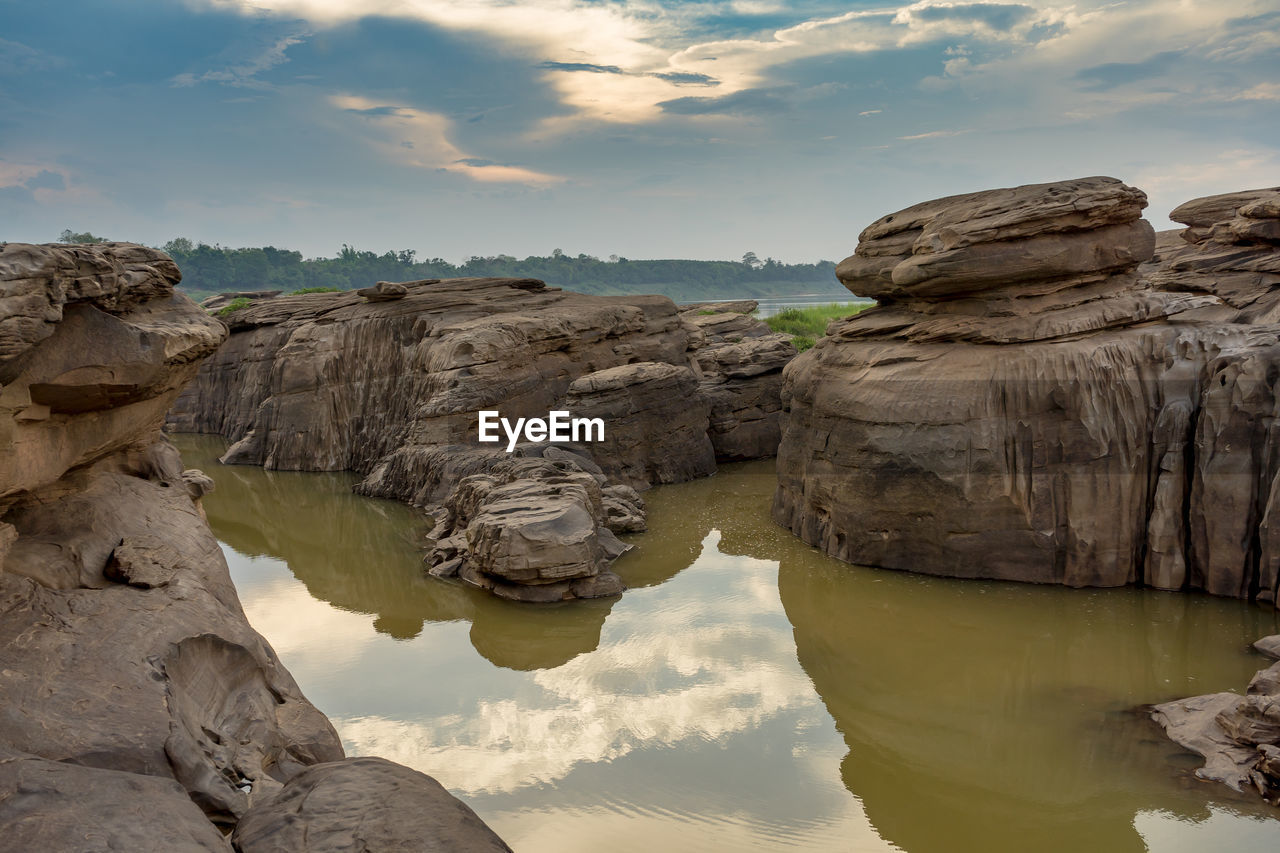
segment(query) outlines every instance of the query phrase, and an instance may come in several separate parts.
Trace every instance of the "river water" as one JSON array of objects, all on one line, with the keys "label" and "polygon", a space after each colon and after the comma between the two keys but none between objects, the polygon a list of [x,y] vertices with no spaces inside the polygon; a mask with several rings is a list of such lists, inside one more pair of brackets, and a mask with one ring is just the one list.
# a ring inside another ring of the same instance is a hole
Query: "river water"
[{"label": "river water", "polygon": [[825,557],[772,524],[767,513],[773,489],[772,461],[725,466],[712,478],[646,492],[650,529],[614,567],[632,588],[619,599],[550,606],[517,605],[423,574],[418,544],[424,519],[409,507],[350,494],[354,476],[273,472],[217,465],[220,438],[177,436],[185,461],[218,481],[204,505],[252,624],[268,638],[311,700],[332,718],[350,754],[379,754],[431,774],[468,803],[519,853],[698,851],[1157,851],[1275,851],[1280,845],[1278,812],[1191,775],[1199,761],[1164,739],[1135,705],[1242,686],[1265,661],[1247,649],[1251,641],[1280,629],[1275,612],[1239,601],[1135,590],[1082,590],[942,579],[853,567]]}]

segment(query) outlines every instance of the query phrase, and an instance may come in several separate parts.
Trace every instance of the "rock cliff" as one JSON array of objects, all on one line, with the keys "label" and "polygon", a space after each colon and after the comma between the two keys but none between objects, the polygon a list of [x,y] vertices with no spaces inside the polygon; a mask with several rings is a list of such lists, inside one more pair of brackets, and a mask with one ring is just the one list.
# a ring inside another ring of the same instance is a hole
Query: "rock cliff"
[{"label": "rock cliff", "polygon": [[[436,574],[456,577],[510,597],[541,600],[616,594],[622,586],[606,569],[621,550],[612,533],[643,530],[643,504],[634,490],[711,474],[717,460],[772,456],[779,437],[781,368],[796,353],[789,340],[751,317],[753,302],[678,307],[664,297],[598,297],[564,291],[531,279],[459,279],[382,283],[359,291],[259,298],[225,314],[232,337],[201,369],[197,380],[178,401],[168,421],[174,430],[222,434],[234,442],[222,461],[296,470],[353,470],[365,476],[356,491],[443,510],[429,559]],[[508,419],[545,418],[555,409],[604,422],[603,439],[534,445],[522,438],[515,448],[478,442],[479,412],[488,410]],[[508,466],[522,457],[541,460]]]},{"label": "rock cliff", "polygon": [[[0,834],[13,849],[230,851],[223,833],[289,794],[289,783],[310,765],[345,767],[341,743],[327,719],[308,702],[268,645],[246,622],[219,548],[204,520],[199,499],[212,483],[198,471],[187,471],[159,428],[179,391],[226,336],[225,327],[173,289],[180,273],[167,255],[135,245],[51,246],[0,245],[0,631]],[[442,792],[415,794],[417,782],[404,780],[401,798],[432,815],[467,809]],[[471,815],[468,831],[478,849],[507,849]],[[385,819],[390,834],[404,830]]]},{"label": "rock cliff", "polygon": [[[1133,584],[1275,601],[1280,566],[1277,407],[1280,329],[1248,308],[1268,301],[1278,252],[1271,238],[1269,190],[1184,205],[1176,214],[1192,225],[1186,250],[1161,240],[1161,259],[1152,265],[1156,237],[1141,216],[1145,195],[1113,178],[1089,178],[957,196],[919,204],[882,218],[863,231],[855,254],[840,264],[836,273],[851,291],[875,298],[879,305],[831,326],[830,334],[784,369],[783,405],[789,409],[779,454],[775,518],[807,541],[849,562],[935,574],[1094,586]],[[1254,300],[1232,303],[1229,295],[1251,288]]]}]

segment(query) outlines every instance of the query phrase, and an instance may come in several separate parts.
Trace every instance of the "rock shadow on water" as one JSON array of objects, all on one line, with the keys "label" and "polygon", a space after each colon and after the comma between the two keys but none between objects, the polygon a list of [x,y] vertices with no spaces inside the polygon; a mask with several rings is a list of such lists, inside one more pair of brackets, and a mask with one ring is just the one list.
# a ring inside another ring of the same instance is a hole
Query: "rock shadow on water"
[{"label": "rock shadow on water", "polygon": [[219,539],[237,552],[251,557],[266,556],[283,561],[312,597],[345,611],[371,615],[374,630],[403,641],[418,637],[427,622],[469,621],[471,642],[478,653],[497,666],[523,671],[554,668],[599,646],[602,627],[616,599],[600,599],[534,608],[500,600],[457,582],[447,582],[425,576],[420,541],[432,522],[418,511],[401,503],[355,495],[350,488],[359,478],[346,474],[275,472],[252,467],[219,465],[216,457],[225,450],[226,441],[216,436],[179,435],[174,438],[188,464],[200,467],[213,476],[217,488],[203,500],[209,522]]},{"label": "rock shadow on water", "polygon": [[841,763],[841,779],[885,839],[913,853],[1018,850],[1146,851],[1134,817],[1157,812],[1196,824],[1211,817],[1210,805],[1241,816],[1262,814],[1265,806],[1196,781],[1185,758],[1138,709],[1144,703],[1242,678],[1239,673],[1257,667],[1245,640],[1274,622],[1275,615],[1261,608],[1200,596],[1139,590],[1071,591],[1006,583],[927,579],[890,572],[791,558],[781,560],[778,590],[794,629],[798,656],[850,750]]}]

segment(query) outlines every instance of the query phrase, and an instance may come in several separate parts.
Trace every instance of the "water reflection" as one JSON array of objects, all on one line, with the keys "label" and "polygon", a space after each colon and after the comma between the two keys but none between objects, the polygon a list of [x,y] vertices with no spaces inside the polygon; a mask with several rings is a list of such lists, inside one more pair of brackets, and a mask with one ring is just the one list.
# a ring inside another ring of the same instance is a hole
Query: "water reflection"
[{"label": "water reflection", "polygon": [[[207,515],[220,540],[245,557],[268,556],[284,561],[312,598],[344,610],[375,615],[374,630],[402,640],[418,637],[427,622],[469,620],[474,648],[495,665],[521,670],[555,667],[597,647],[612,600],[586,602],[584,606],[529,608],[502,601],[460,584],[445,583],[424,575],[419,543],[431,523],[422,514],[400,503],[359,497],[349,490],[358,478],[348,474],[273,472],[246,466],[222,466],[216,461],[227,445],[219,437],[184,435],[175,437],[187,465],[202,468],[215,477],[217,489],[204,500]],[[272,612],[297,612],[300,603],[275,601]]]},{"label": "water reflection", "polygon": [[205,503],[251,620],[269,639],[312,699],[332,717],[351,753],[384,755],[439,777],[523,853],[611,850],[906,850],[910,851],[1275,849],[1280,823],[1250,801],[1191,780],[1191,762],[1130,709],[1136,704],[1243,685],[1260,663],[1246,643],[1276,626],[1274,613],[1234,601],[1130,591],[1086,591],[940,580],[850,567],[827,559],[769,522],[768,510],[774,479],[768,462],[731,466],[711,479],[649,491],[650,530],[616,566],[632,589],[619,600],[547,608],[520,606],[423,576],[416,542],[423,520],[407,507],[351,496],[348,477],[216,467],[217,441],[181,437],[188,464],[207,466],[220,485]]},{"label": "water reflection", "polygon": [[1207,801],[1226,803],[1235,811],[1266,814],[1250,799],[1194,781],[1189,770],[1198,764],[1167,741],[1134,705],[1244,684],[1260,660],[1246,651],[1249,640],[1275,629],[1274,613],[1235,602],[1168,593],[1070,590],[995,583],[943,582],[784,557],[778,578],[782,601],[794,626],[798,656],[850,749],[840,768],[846,787],[862,799],[869,818],[887,839],[910,851],[1069,849],[1140,851],[1148,849],[1134,823],[1135,815],[1156,808],[1194,822],[1210,817]]}]

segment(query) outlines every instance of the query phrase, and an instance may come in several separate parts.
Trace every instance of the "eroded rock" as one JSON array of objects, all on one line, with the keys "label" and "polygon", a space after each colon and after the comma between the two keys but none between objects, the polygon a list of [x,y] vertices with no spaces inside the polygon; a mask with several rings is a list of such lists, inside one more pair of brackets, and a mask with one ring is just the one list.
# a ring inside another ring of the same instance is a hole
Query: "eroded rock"
[{"label": "eroded rock", "polygon": [[[1145,585],[1274,600],[1280,563],[1272,429],[1277,408],[1275,366],[1280,364],[1280,328],[1248,323],[1205,286],[1173,293],[1157,283],[1159,266],[1139,268],[1156,250],[1151,228],[1137,218],[1144,203],[1141,192],[1110,178],[1090,178],[940,199],[887,216],[865,230],[855,254],[836,273],[853,292],[873,296],[880,304],[831,326],[829,336],[784,369],[783,400],[789,411],[779,456],[775,518],[812,544],[850,562],[950,576],[995,578],[1085,586]],[[1164,240],[1165,262],[1179,256]]]},{"label": "eroded rock", "polygon": [[379,758],[354,758],[310,767],[290,781],[272,801],[251,810],[238,825],[231,839],[239,853],[346,853],[357,850],[378,851],[420,851],[426,853],[464,851],[511,851],[470,809],[429,776]]}]

